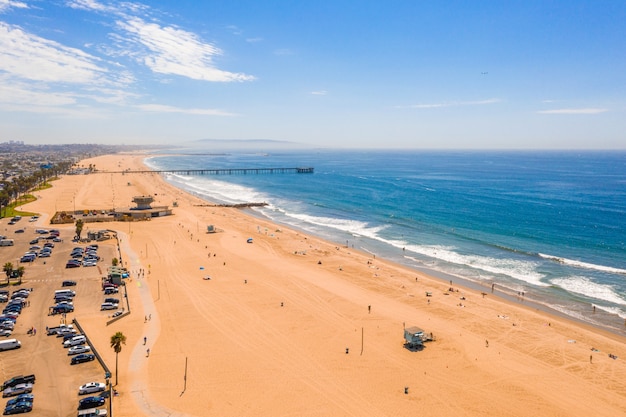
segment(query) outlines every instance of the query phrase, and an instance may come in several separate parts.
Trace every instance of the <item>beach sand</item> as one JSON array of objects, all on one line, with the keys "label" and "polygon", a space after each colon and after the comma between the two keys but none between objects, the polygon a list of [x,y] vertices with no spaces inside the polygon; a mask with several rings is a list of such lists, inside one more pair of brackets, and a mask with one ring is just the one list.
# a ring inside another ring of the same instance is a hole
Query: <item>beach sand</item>
[{"label": "beach sand", "polygon": [[[167,185],[158,174],[101,174],[65,176],[48,189],[37,193],[40,199],[22,208],[51,216],[55,210],[100,209],[131,206],[133,196],[152,195],[156,205],[173,205],[173,215],[140,222],[87,223],[84,230],[117,229],[124,263],[133,273],[127,284],[132,313],[109,326],[85,317],[83,326],[112,370],[116,357],[109,345],[110,337],[119,330],[129,338],[119,357],[119,395],[113,399],[114,416],[412,416],[626,416],[626,345],[622,337],[516,303],[442,281],[358,251],[255,218],[236,208],[207,207],[207,202]],[[100,170],[143,169],[143,154],[102,156],[80,162],[84,165],[93,164]],[[404,348],[403,327],[418,326],[436,337],[419,352]],[[207,225],[214,225],[219,231],[207,234]]]}]

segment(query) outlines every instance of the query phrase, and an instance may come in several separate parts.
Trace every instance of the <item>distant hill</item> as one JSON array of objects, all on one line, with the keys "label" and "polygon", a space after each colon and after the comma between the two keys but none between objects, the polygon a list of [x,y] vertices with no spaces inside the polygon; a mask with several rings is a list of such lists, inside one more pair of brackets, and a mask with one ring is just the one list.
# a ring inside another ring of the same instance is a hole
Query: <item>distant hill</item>
[{"label": "distant hill", "polygon": [[314,148],[310,145],[296,142],[264,139],[202,139],[181,143],[181,146],[188,148],[198,148],[208,150],[218,150],[225,151],[229,150],[261,152],[272,150],[305,149]]}]

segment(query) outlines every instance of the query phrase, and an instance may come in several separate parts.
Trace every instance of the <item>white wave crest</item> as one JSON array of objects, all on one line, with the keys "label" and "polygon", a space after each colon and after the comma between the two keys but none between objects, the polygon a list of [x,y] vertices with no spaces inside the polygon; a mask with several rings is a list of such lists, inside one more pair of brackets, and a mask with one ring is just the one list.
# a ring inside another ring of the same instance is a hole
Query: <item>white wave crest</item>
[{"label": "white wave crest", "polygon": [[617,274],[626,274],[626,270],[624,269],[617,268],[600,265],[593,264],[575,260],[568,259],[546,254],[538,253],[540,257],[567,265],[572,266],[579,268],[590,269],[605,272]]},{"label": "white wave crest", "polygon": [[618,294],[612,286],[597,283],[584,276],[572,276],[564,278],[556,278],[551,280],[551,283],[560,287],[569,292],[582,295],[599,300],[610,302],[616,304],[626,305],[626,300]]},{"label": "white wave crest", "polygon": [[285,212],[284,214],[289,217],[297,219],[303,222],[319,226],[332,228],[346,232],[356,236],[363,236],[375,239],[378,239],[378,232],[386,228],[386,226],[369,227],[367,223],[355,220],[341,219],[337,218],[313,216],[304,214],[297,213]]},{"label": "white wave crest", "polygon": [[540,280],[545,276],[536,271],[536,263],[508,258],[502,259],[476,255],[466,255],[456,252],[451,247],[437,246],[409,245],[405,249],[433,258],[439,259],[447,262],[469,267],[495,274],[505,275],[524,282],[539,286],[550,286]]}]

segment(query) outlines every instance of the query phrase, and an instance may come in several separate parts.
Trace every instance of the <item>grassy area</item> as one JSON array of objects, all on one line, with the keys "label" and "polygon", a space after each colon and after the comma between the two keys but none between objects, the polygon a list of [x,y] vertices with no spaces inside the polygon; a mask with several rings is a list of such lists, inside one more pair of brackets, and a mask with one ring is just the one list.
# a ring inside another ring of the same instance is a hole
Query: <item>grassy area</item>
[{"label": "grassy area", "polygon": [[18,215],[26,217],[27,216],[31,216],[39,214],[37,213],[27,212],[18,210],[17,208],[23,205],[34,201],[38,198],[31,194],[26,194],[22,196],[16,201],[11,203],[6,207],[2,207],[2,217],[12,217]]}]

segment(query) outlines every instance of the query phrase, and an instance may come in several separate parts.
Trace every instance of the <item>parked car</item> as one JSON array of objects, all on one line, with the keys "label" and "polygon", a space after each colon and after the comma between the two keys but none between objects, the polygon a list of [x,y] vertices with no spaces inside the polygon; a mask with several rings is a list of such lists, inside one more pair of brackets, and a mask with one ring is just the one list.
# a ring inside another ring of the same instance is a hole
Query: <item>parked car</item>
[{"label": "parked car", "polygon": [[121,299],[115,298],[106,298],[105,297],[104,302],[110,303],[119,304],[120,300]]},{"label": "parked car", "polygon": [[66,268],[77,268],[81,266],[81,264],[79,261],[69,260],[68,261],[66,264]]},{"label": "parked car", "polygon": [[12,330],[8,329],[0,329],[0,337],[8,337],[12,334]]},{"label": "parked car", "polygon": [[33,402],[22,401],[24,402],[19,402],[10,406],[7,405],[5,409],[4,410],[3,415],[9,415],[25,413],[32,411],[33,406]]},{"label": "parked car", "polygon": [[7,397],[14,396],[25,393],[29,393],[32,392],[33,387],[33,383],[23,383],[5,389],[4,391],[3,389],[3,397]]},{"label": "parked car", "polygon": [[7,407],[16,404],[20,402],[29,402],[33,403],[34,401],[34,395],[31,393],[24,393],[26,394],[21,394],[9,400],[8,400],[6,405]]},{"label": "parked car", "polygon": [[113,310],[118,308],[118,304],[116,304],[108,302],[105,302],[101,304],[101,311],[108,310]]},{"label": "parked car", "polygon": [[63,346],[66,348],[84,344],[86,344],[86,337],[83,335],[77,335],[63,342]]},{"label": "parked car", "polygon": [[81,345],[77,346],[69,347],[68,352],[68,356],[79,354],[86,353],[91,351],[91,347],[88,345]]},{"label": "parked car", "polygon": [[106,387],[104,383],[96,382],[89,382],[79,387],[78,392],[79,395],[82,395],[104,391]]},{"label": "parked car", "polygon": [[105,398],[97,396],[91,396],[80,400],[78,406],[78,410],[93,408],[104,405],[105,401]]},{"label": "parked car", "polygon": [[21,229],[16,229],[14,233],[24,233],[25,231],[23,228]]},{"label": "parked car", "polygon": [[77,282],[72,280],[66,280],[62,282],[62,287],[71,286],[76,286],[77,284]]},{"label": "parked car", "polygon": [[4,389],[15,386],[20,384],[29,383],[34,384],[36,379],[35,375],[34,374],[30,374],[28,375],[21,375],[15,376],[5,381],[2,385],[2,390],[6,390]]},{"label": "parked car", "polygon": [[79,354],[71,358],[71,362],[70,363],[71,365],[78,364],[95,360],[95,356],[96,355],[83,353],[84,354]]},{"label": "parked car", "polygon": [[113,287],[109,287],[104,289],[104,294],[106,295],[115,294],[119,292],[119,290],[117,288]]},{"label": "parked car", "polygon": [[65,304],[60,304],[62,305],[57,305],[50,307],[50,313],[53,315],[57,314],[70,313],[74,311],[74,306],[72,306]]}]

